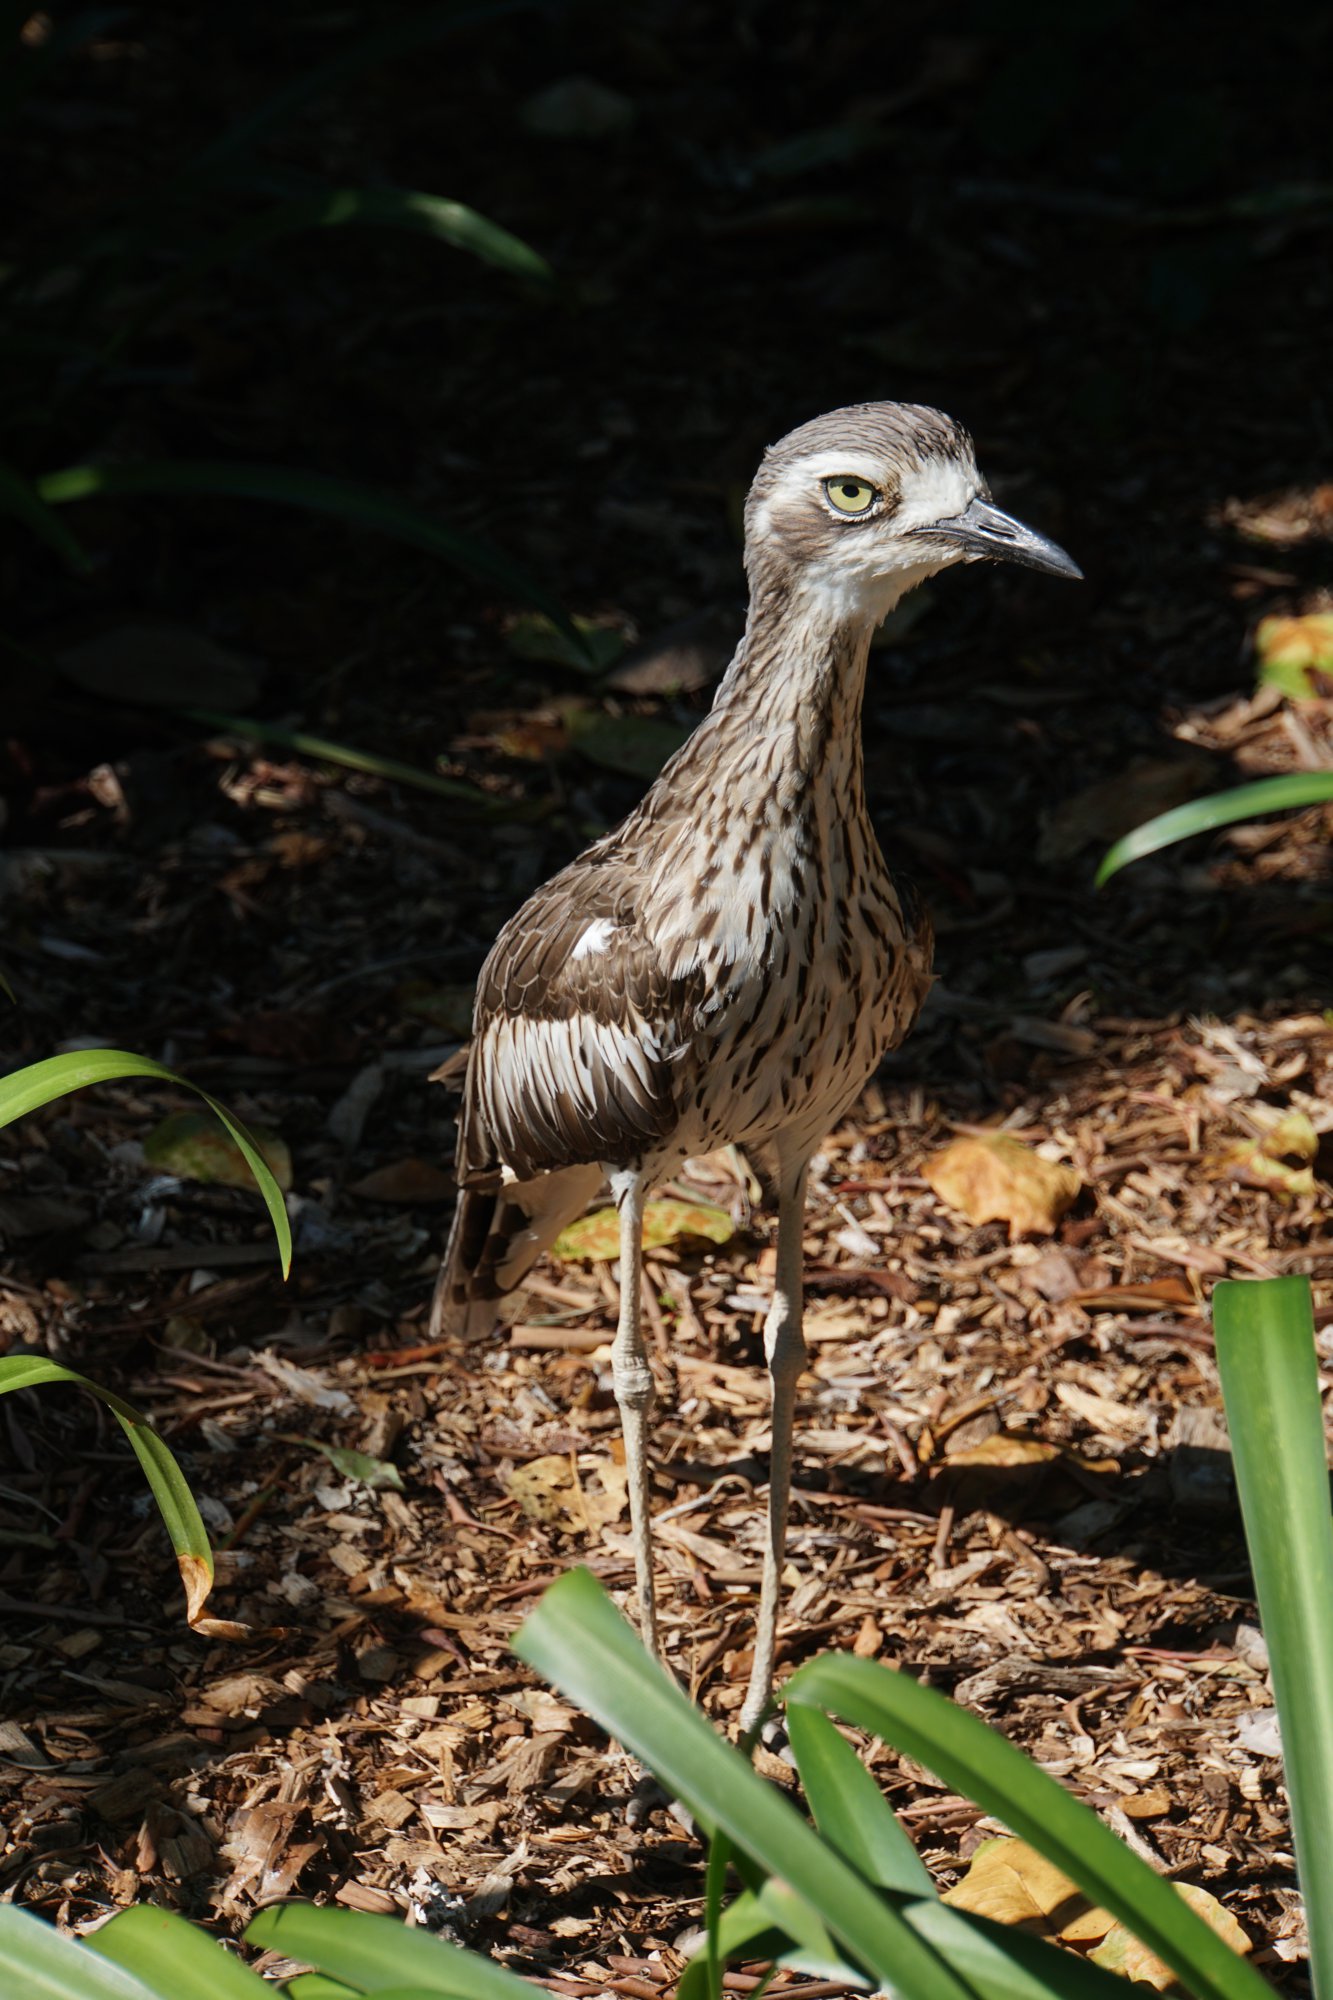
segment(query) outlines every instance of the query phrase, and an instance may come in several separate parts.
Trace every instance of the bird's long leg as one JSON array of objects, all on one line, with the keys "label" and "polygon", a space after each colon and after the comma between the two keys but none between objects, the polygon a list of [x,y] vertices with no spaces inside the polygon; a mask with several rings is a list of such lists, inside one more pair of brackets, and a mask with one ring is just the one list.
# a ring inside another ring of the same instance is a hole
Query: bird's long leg
[{"label": "bird's long leg", "polygon": [[792,1170],[784,1161],[779,1190],[777,1254],[774,1296],[765,1324],[765,1350],[770,1374],[772,1422],[768,1522],[752,1670],[741,1717],[742,1729],[749,1730],[760,1720],[771,1693],[792,1469],[792,1445],[796,1384],[807,1354],[802,1328],[802,1244],[806,1181],[806,1161]]},{"label": "bird's long leg", "polygon": [[640,1631],[646,1647],[660,1659],[654,1586],[647,1441],[647,1422],[654,1395],[653,1379],[641,1331],[642,1238],[646,1181],[640,1173],[624,1169],[609,1176],[620,1220],[619,1319],[611,1354],[614,1389],[621,1417],[627,1465]]}]

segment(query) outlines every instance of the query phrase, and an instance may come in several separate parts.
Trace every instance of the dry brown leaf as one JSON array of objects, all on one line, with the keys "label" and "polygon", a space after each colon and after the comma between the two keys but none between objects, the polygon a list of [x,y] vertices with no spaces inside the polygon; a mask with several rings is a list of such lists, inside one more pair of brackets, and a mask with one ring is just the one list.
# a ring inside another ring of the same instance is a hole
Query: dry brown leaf
[{"label": "dry brown leaf", "polygon": [[431,1162],[409,1157],[374,1170],[352,1185],[349,1190],[353,1195],[390,1204],[413,1205],[430,1205],[455,1200],[457,1193],[457,1184],[453,1174]]},{"label": "dry brown leaf", "polygon": [[1037,856],[1044,863],[1070,860],[1089,845],[1105,846],[1148,819],[1189,800],[1201,790],[1207,769],[1196,760],[1136,758],[1128,768],[1060,802],[1050,813],[1038,841]]},{"label": "dry brown leaf", "polygon": [[[1089,1957],[1105,1969],[1134,1981],[1145,1982],[1162,1992],[1178,1992],[1182,1990],[1176,1977],[1148,1948],[1122,1925],[1116,1923]],[[1178,1883],[1174,1885],[1182,1897],[1235,1952],[1244,1955],[1251,1950],[1251,1940],[1240,1925],[1210,1892],[1196,1884]]]},{"label": "dry brown leaf", "polygon": [[1055,1394],[1063,1404],[1095,1429],[1105,1433],[1138,1433],[1145,1427],[1146,1415],[1133,1407],[1087,1390],[1074,1383],[1059,1380],[1055,1385]]},{"label": "dry brown leaf", "polygon": [[1008,1224],[1011,1241],[1024,1234],[1051,1234],[1082,1188],[1081,1178],[1073,1168],[1046,1159],[1008,1133],[960,1137],[926,1162],[922,1170],[926,1181],[941,1199],[975,1223],[1001,1219]]}]

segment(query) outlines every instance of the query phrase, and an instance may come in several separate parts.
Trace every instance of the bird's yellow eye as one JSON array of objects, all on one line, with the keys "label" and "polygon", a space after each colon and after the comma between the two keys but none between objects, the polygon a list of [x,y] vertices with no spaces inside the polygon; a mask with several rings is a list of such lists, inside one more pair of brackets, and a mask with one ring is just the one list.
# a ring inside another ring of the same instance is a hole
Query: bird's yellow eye
[{"label": "bird's yellow eye", "polygon": [[860,478],[849,475],[842,475],[824,481],[824,491],[831,505],[842,514],[857,515],[866,513],[880,497],[876,488]]}]

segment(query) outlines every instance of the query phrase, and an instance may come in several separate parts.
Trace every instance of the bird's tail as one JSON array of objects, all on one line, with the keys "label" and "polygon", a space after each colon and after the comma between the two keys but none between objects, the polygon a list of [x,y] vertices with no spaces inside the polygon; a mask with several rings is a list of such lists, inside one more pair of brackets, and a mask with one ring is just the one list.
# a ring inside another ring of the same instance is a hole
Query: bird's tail
[{"label": "bird's tail", "polygon": [[599,1166],[582,1165],[489,1190],[470,1188],[461,1189],[432,1301],[429,1332],[432,1340],[455,1334],[474,1339],[488,1333],[497,1322],[500,1297],[513,1290],[567,1224],[581,1214],[598,1189],[603,1177]]}]

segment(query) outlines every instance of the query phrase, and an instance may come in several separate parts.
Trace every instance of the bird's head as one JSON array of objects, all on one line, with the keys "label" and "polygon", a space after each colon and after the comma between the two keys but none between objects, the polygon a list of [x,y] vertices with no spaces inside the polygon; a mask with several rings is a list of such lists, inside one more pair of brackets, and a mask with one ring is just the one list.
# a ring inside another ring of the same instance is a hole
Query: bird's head
[{"label": "bird's head", "polygon": [[746,504],[746,561],[754,582],[778,569],[791,591],[838,623],[877,624],[908,589],[954,562],[1009,561],[1074,579],[1082,574],[1062,548],[996,507],[978,469],[970,436],[954,419],[927,407],[891,402],[851,406],[821,416],[793,431],[766,452]]}]

